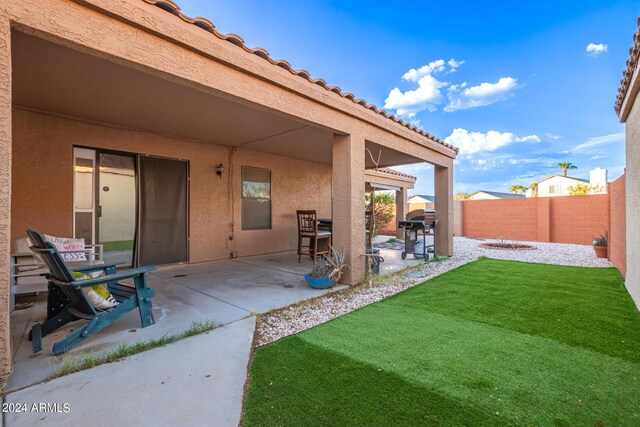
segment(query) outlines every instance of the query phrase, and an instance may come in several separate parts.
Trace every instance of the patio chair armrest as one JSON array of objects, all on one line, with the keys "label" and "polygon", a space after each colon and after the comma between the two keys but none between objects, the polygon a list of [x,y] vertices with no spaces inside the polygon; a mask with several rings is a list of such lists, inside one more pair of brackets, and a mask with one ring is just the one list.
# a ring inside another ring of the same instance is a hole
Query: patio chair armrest
[{"label": "patio chair armrest", "polygon": [[52,279],[52,282],[59,285],[69,285],[77,288],[81,288],[114,282],[121,280],[135,277],[157,269],[157,267],[149,266],[127,271],[126,272],[107,275],[96,278],[71,282],[70,283],[60,282]]},{"label": "patio chair armrest", "polygon": [[81,267],[74,268],[70,268],[71,271],[76,272],[82,272],[80,273],[91,272],[101,270],[105,270],[109,268],[114,268],[121,265],[123,265],[126,263],[114,263],[110,264],[101,264],[89,265]]}]

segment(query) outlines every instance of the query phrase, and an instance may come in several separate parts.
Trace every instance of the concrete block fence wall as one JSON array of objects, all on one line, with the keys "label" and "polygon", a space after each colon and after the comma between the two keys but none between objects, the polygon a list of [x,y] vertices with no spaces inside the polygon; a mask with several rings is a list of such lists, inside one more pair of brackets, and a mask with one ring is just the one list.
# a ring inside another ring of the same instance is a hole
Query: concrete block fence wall
[{"label": "concrete block fence wall", "polygon": [[530,241],[583,244],[591,244],[594,236],[601,234],[609,227],[609,194],[599,195],[551,197],[463,201],[463,235],[468,237]]},{"label": "concrete block fence wall", "polygon": [[625,174],[609,185],[609,194],[573,196],[463,201],[453,212],[459,216],[453,221],[457,228],[462,230],[461,235],[467,237],[495,239],[503,238],[510,240],[584,244],[592,244],[593,237],[604,233],[605,229],[609,231],[609,259],[625,276],[626,270],[626,232],[625,209]]},{"label": "concrete block fence wall", "polygon": [[604,233],[609,227],[609,197],[607,193],[598,195],[571,196],[547,198],[550,202],[550,242],[566,243],[592,244],[594,237]]},{"label": "concrete block fence wall", "polygon": [[[398,221],[395,214],[394,215],[388,226],[379,232],[378,234],[387,236],[391,237],[396,235],[397,233],[397,225]],[[394,206],[394,212],[395,210],[395,204]]]},{"label": "concrete block fence wall", "polygon": [[539,201],[544,199],[524,198],[518,199],[476,200],[463,202],[462,217],[463,236],[479,238],[503,238],[513,240],[536,241],[548,241],[548,230],[546,238],[538,235],[538,205],[543,205]]},{"label": "concrete block fence wall", "polygon": [[[593,237],[602,234],[607,229],[609,233],[609,260],[619,269],[623,276],[626,274],[626,209],[625,174],[609,184],[608,194],[581,196],[547,197],[533,198],[454,201],[454,235],[476,238],[499,239],[580,244],[592,244]],[[395,235],[397,222],[395,217],[389,225],[381,234],[388,235]]]}]

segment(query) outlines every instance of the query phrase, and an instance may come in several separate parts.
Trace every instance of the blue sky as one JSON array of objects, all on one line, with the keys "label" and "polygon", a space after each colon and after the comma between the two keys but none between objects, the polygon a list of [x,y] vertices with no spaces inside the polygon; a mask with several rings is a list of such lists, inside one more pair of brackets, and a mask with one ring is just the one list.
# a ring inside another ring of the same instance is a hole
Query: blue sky
[{"label": "blue sky", "polygon": [[[454,174],[455,191],[495,190],[504,192],[513,184],[528,185],[558,170],[556,163],[568,160],[579,167],[572,175],[588,179],[588,170],[597,166],[608,168],[610,181],[617,178],[624,169],[624,127],[618,121],[613,106],[640,10],[640,1],[547,1],[525,2],[502,1],[486,2],[471,1],[455,2],[418,1],[401,3],[366,1],[242,1],[183,0],[178,2],[186,15],[206,17],[214,23],[219,31],[237,33],[249,46],[266,48],[274,58],[284,58],[296,68],[300,68],[393,113],[399,113],[430,133],[461,147]],[[399,168],[418,177],[414,194],[431,194],[433,190],[433,169],[422,164]]]}]

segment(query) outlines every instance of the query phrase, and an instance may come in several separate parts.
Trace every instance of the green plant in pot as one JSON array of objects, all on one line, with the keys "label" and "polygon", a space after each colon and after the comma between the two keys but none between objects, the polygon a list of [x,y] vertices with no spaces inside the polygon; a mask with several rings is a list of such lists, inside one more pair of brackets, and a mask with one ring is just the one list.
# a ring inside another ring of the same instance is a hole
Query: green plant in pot
[{"label": "green plant in pot", "polygon": [[605,233],[593,238],[593,245],[595,253],[598,258],[606,258],[608,249],[608,232],[605,228]]},{"label": "green plant in pot", "polygon": [[330,246],[330,254],[328,255],[324,254],[316,260],[312,267],[312,271],[304,276],[306,281],[312,288],[319,289],[324,289],[329,288],[338,282],[345,270],[350,267],[345,262],[345,251],[339,251]]}]

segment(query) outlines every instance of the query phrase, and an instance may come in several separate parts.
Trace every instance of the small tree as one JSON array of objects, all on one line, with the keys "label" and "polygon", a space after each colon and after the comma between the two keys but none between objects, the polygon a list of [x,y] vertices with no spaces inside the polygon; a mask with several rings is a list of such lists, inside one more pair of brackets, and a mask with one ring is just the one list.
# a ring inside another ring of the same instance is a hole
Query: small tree
[{"label": "small tree", "polygon": [[468,200],[471,194],[470,193],[462,192],[458,192],[454,194],[454,200],[458,201],[467,200]]},{"label": "small tree", "polygon": [[586,195],[595,193],[599,193],[603,192],[602,186],[598,185],[593,186],[586,183],[584,184],[578,184],[574,186],[569,186],[568,188],[570,195],[574,196],[579,195]]},{"label": "small tree", "polygon": [[509,189],[509,191],[514,193],[517,194],[522,191],[523,195],[526,191],[526,187],[525,187],[521,185],[512,185]]},{"label": "small tree", "polygon": [[[372,226],[372,237],[377,236],[379,231],[387,228],[391,222],[395,214],[395,198],[392,194],[386,193],[376,193],[374,201],[374,220]],[[372,194],[366,194],[365,198],[367,210],[371,210]]]},{"label": "small tree", "polygon": [[533,197],[538,197],[538,183],[534,183],[528,188],[532,190]]}]

